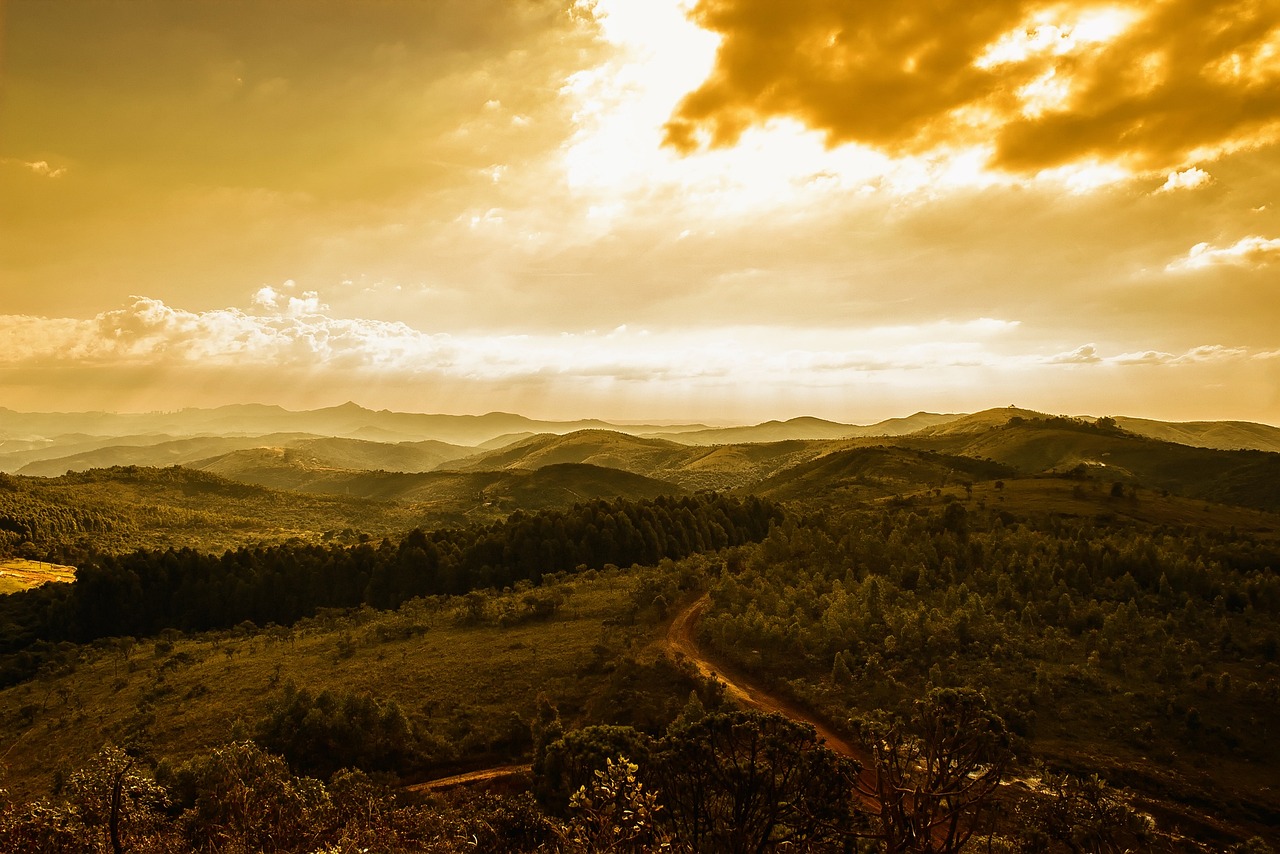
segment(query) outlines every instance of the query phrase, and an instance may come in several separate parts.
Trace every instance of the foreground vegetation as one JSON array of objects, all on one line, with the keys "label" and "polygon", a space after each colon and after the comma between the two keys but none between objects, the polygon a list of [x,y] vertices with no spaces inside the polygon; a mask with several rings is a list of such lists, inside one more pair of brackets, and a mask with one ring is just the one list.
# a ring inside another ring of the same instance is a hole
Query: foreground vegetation
[{"label": "foreground vegetation", "polygon": [[[1265,852],[1280,841],[1280,627],[1280,527],[1273,512],[1209,503],[1100,463],[1076,462],[1039,477],[1020,476],[1024,459],[984,460],[922,450],[853,447],[792,468],[738,494],[579,502],[572,507],[511,514],[498,522],[362,537],[354,532],[232,548],[97,548],[94,532],[144,524],[128,507],[54,502],[4,518],[46,519],[50,529],[9,530],[10,552],[45,542],[79,568],[77,581],[0,598],[1,849],[43,851],[512,851]],[[720,685],[665,652],[667,621],[708,594],[697,643],[718,673],[765,688],[841,736],[824,748],[803,723],[736,708]],[[980,441],[1024,450],[1033,430],[1092,447],[1127,441],[1114,425],[1010,423]],[[531,769],[485,793],[413,789],[432,777],[514,763]],[[138,483],[192,483],[179,471],[137,471]],[[0,496],[14,508],[36,495],[15,479]],[[1235,488],[1265,487],[1243,468],[1229,473]],[[246,486],[246,502],[277,495]]]}]

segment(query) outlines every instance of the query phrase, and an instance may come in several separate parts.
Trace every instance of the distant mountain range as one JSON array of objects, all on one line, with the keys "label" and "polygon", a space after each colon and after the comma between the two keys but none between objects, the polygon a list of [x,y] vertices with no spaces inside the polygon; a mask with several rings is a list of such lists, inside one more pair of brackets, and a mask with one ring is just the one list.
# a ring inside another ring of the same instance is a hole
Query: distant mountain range
[{"label": "distant mountain range", "polygon": [[[494,507],[491,496],[547,486],[527,474],[561,466],[558,481],[565,494],[645,496],[655,490],[750,489],[778,497],[798,497],[838,489],[873,497],[933,484],[1029,474],[1082,474],[1161,489],[1192,497],[1280,510],[1280,428],[1235,421],[1174,423],[1135,418],[1070,418],[1010,407],[965,414],[922,413],[863,426],[807,417],[740,427],[616,425],[597,420],[549,422],[503,413],[474,416],[430,415],[369,410],[347,405],[298,413],[272,406],[238,406],[145,415],[90,413],[19,413],[0,408],[0,471],[44,477],[116,466],[187,467],[270,488],[375,499],[448,504],[451,513],[471,502]],[[578,490],[571,481],[584,477],[593,484]]]},{"label": "distant mountain range", "polygon": [[809,417],[796,418],[785,421],[770,421],[752,426],[682,430],[677,434],[661,433],[653,434],[683,443],[701,445],[768,442],[802,439],[837,439],[876,436],[896,436],[911,433],[923,428],[952,421],[962,416],[919,412],[911,416],[891,419],[866,426],[847,424]]},{"label": "distant mountain range", "polygon": [[[356,467],[419,472],[467,454],[441,445],[478,451],[498,449],[533,437],[599,430],[699,446],[748,443],[900,435],[960,416],[922,413],[865,427],[806,417],[742,427],[715,428],[702,425],[615,424],[599,420],[545,421],[499,412],[476,416],[372,411],[351,403],[310,411],[290,411],[277,406],[243,405],[142,414],[84,413],[22,413],[0,407],[0,471],[46,476],[115,465],[182,465],[239,450],[268,447],[298,449],[315,439],[356,439],[368,445],[311,450],[335,466],[347,466],[342,460],[352,453],[361,459]],[[425,442],[439,443],[432,451],[420,444]],[[379,450],[375,445],[397,447],[396,451]]]},{"label": "distant mountain range", "polygon": [[[709,490],[730,491],[808,505],[816,511],[845,502],[946,494],[1000,503],[1003,487],[1064,492],[1050,504],[1058,512],[1097,512],[1098,496],[1124,496],[1124,514],[1142,514],[1142,495],[1168,494],[1164,513],[1201,514],[1223,504],[1266,512],[1249,524],[1269,530],[1280,507],[1280,452],[1238,445],[1280,445],[1280,431],[1265,425],[1230,422],[1173,424],[1136,419],[1081,419],[1007,408],[956,416],[922,414],[865,429],[813,419],[655,435],[592,427],[561,433],[506,432],[473,446],[432,439],[381,441],[290,431],[248,435],[127,434],[113,438],[66,432],[53,439],[8,437],[0,449],[0,461],[21,474],[0,474],[0,531],[35,530],[61,519],[57,537],[88,537],[105,548],[181,543],[193,537],[205,549],[249,541],[274,541],[351,530],[381,535],[418,525],[425,527],[502,519],[515,510],[557,509],[596,499],[639,499]],[[510,416],[493,416],[489,429],[512,427]],[[382,428],[356,418],[346,423],[356,431]],[[12,414],[0,412],[0,430],[12,431]],[[817,438],[776,438],[798,432],[819,433]],[[710,436],[740,441],[707,443]]]},{"label": "distant mountain range", "polygon": [[[472,447],[500,435],[523,432],[564,433],[593,428],[617,428],[600,420],[585,420],[558,422],[537,420],[498,411],[481,416],[408,413],[366,409],[350,402],[340,406],[306,411],[293,411],[266,405],[238,405],[207,409],[187,409],[166,413],[127,414],[101,413],[20,413],[0,407],[0,438],[27,441],[77,434],[88,437],[166,434],[172,437],[201,436],[240,436],[292,433],[386,441],[416,441],[428,439]],[[680,432],[681,426],[639,425],[627,430],[637,432]],[[705,429],[705,425],[690,425],[689,429]]]}]

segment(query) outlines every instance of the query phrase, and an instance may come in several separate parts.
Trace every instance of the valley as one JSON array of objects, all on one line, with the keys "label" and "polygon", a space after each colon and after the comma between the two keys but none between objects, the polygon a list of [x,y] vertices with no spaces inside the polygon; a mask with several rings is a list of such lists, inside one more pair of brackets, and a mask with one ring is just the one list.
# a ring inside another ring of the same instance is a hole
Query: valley
[{"label": "valley", "polygon": [[[342,408],[305,414],[250,407],[241,426],[210,412],[128,419],[0,415],[0,459],[15,471],[0,476],[0,554],[11,594],[0,596],[0,715],[7,805],[0,814],[0,838],[14,840],[38,819],[24,805],[52,796],[61,821],[95,827],[75,781],[123,749],[150,786],[167,788],[175,806],[133,826],[137,845],[180,845],[198,816],[188,787],[227,750],[283,757],[281,786],[324,786],[333,804],[357,772],[378,789],[374,813],[308,812],[322,837],[297,837],[290,851],[366,834],[395,850],[462,851],[465,839],[520,814],[532,842],[499,830],[505,850],[574,850],[591,814],[569,805],[624,756],[676,823],[655,818],[645,844],[688,845],[675,756],[696,750],[707,770],[741,747],[727,732],[777,738],[773,763],[810,762],[831,819],[789,815],[769,835],[809,828],[808,851],[833,850],[853,839],[875,852],[907,833],[878,779],[921,785],[908,762],[940,715],[988,746],[979,765],[1005,780],[955,810],[923,800],[902,815],[930,815],[926,836],[968,850],[1070,850],[1065,840],[1091,826],[1093,850],[1264,851],[1280,824],[1276,700],[1280,695],[1280,461],[1265,425],[1174,425],[1119,418],[1074,418],[1014,409],[901,419],[866,428],[807,418],[737,429],[561,422],[551,433],[515,416],[454,419]],[[426,781],[467,775],[491,794]]]}]

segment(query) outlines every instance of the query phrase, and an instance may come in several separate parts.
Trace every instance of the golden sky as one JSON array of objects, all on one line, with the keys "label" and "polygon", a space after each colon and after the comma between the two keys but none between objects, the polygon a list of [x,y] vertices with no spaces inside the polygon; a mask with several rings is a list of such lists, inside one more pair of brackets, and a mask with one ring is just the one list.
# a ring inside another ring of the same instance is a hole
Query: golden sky
[{"label": "golden sky", "polygon": [[519,411],[533,416],[752,421],[806,414],[862,423],[921,410],[968,411],[1011,403],[1057,413],[1280,421],[1280,0],[1126,0],[1116,2],[777,0],[183,0],[7,0],[0,11],[0,404],[14,409],[131,411],[263,401],[301,409],[353,400],[368,407],[437,412]]}]

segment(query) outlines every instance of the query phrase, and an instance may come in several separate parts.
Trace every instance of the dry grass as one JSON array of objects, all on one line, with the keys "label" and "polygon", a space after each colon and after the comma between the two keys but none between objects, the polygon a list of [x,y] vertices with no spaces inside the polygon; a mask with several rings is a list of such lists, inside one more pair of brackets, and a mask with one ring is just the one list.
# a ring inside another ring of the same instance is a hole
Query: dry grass
[{"label": "dry grass", "polygon": [[75,580],[76,567],[22,559],[0,560],[0,594],[7,594],[32,588],[48,582],[68,583]]},{"label": "dry grass", "polygon": [[82,650],[75,668],[0,691],[0,787],[25,797],[48,793],[57,772],[70,773],[106,744],[142,743],[154,757],[183,758],[237,737],[247,737],[287,681],[308,689],[365,692],[398,702],[422,732],[441,745],[441,770],[456,767],[460,758],[497,755],[505,739],[526,730],[540,693],[557,703],[567,723],[581,716],[592,696],[607,688],[609,662],[631,650],[642,651],[663,633],[661,624],[615,625],[629,603],[633,580],[618,571],[565,581],[556,588],[566,599],[558,614],[549,620],[502,626],[495,615],[522,597],[519,592],[491,596],[483,621],[468,625],[463,599],[413,600],[394,613],[367,609],[306,620],[291,629],[249,629],[139,642],[132,650],[112,640]]}]

